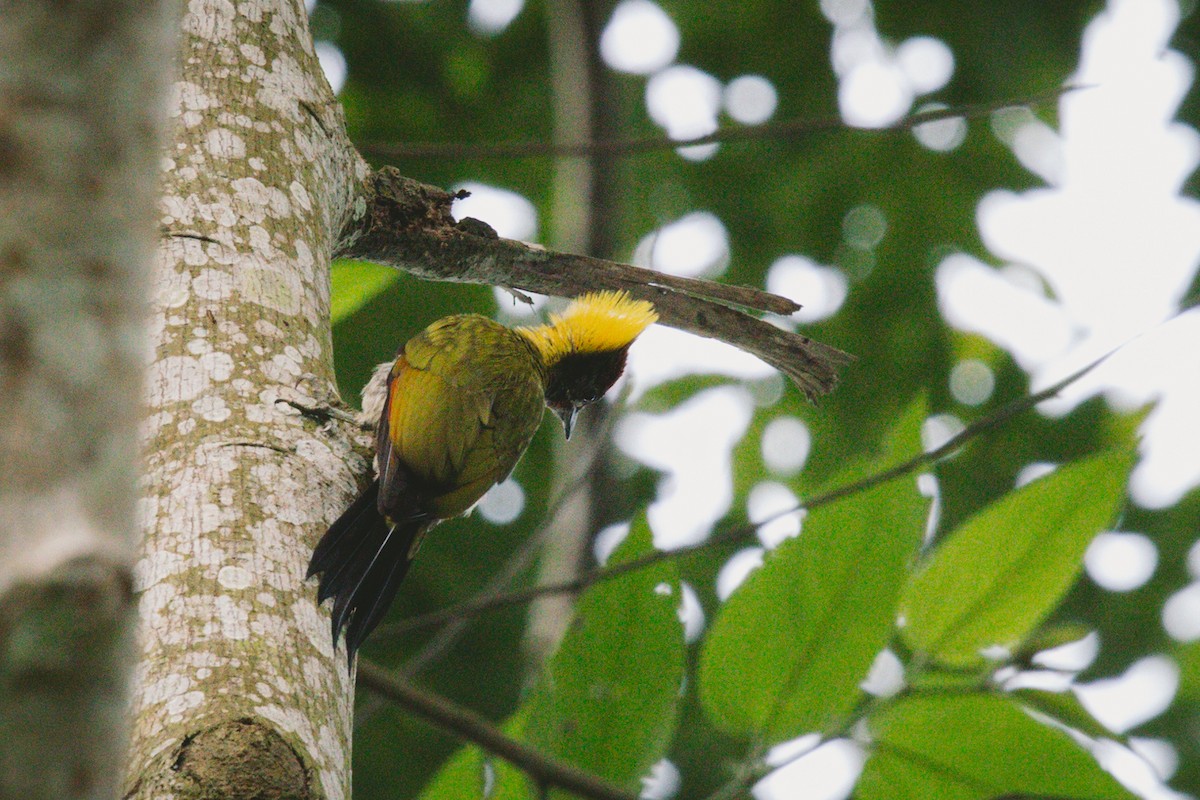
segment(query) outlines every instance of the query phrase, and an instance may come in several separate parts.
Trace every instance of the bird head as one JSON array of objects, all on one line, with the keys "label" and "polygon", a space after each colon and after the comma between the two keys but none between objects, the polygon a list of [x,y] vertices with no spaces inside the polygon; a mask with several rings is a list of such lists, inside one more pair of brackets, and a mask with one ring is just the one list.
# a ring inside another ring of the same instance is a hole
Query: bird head
[{"label": "bird head", "polygon": [[546,404],[561,420],[568,439],[578,410],[603,396],[623,373],[629,348],[638,335],[658,319],[652,303],[634,299],[625,291],[604,291],[584,295],[572,302],[563,312],[551,315],[550,323],[534,328],[517,329],[535,346],[546,366]]}]

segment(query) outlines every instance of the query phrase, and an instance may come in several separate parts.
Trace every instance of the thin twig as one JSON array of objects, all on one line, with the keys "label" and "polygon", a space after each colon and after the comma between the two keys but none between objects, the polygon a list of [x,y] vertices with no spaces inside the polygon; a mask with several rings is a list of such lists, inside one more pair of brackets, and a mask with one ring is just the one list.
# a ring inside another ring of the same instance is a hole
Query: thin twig
[{"label": "thin twig", "polygon": [[636,800],[636,795],[507,736],[483,717],[440,696],[422,691],[403,680],[390,675],[380,667],[360,658],[357,673],[358,684],[385,697],[411,713],[507,761],[530,776],[536,783],[561,788],[593,800]]},{"label": "thin twig", "polygon": [[937,462],[986,430],[996,427],[1055,395],[1088,373],[1110,356],[1109,352],[1062,380],[1036,393],[1012,402],[987,417],[975,422],[937,448],[922,453],[884,471],[833,489],[812,498],[806,503],[775,513],[756,523],[737,527],[714,535],[701,542],[666,551],[655,551],[639,558],[601,569],[595,569],[569,581],[533,587],[486,599],[474,599],[398,623],[393,629],[394,634],[441,624],[462,616],[473,616],[488,611],[528,602],[543,595],[579,592],[594,584],[671,559],[681,558],[699,551],[737,542],[755,535],[759,528],[788,515],[824,506],[854,494],[860,493],[908,474],[923,466]]},{"label": "thin twig", "polygon": [[808,135],[837,130],[861,130],[869,132],[904,132],[923,124],[954,118],[972,119],[988,115],[1004,108],[1042,105],[1056,100],[1067,93],[1088,87],[1076,85],[1067,85],[1030,97],[991,103],[971,104],[942,109],[934,109],[913,113],[891,124],[877,128],[853,128],[839,115],[785,120],[753,126],[727,127],[703,136],[686,139],[652,136],[574,143],[530,141],[487,143],[456,142],[444,143],[430,142],[412,143],[358,142],[359,151],[382,158],[447,160],[464,159],[502,159],[540,157],[585,157],[599,155],[621,156],[726,142],[798,139]]}]

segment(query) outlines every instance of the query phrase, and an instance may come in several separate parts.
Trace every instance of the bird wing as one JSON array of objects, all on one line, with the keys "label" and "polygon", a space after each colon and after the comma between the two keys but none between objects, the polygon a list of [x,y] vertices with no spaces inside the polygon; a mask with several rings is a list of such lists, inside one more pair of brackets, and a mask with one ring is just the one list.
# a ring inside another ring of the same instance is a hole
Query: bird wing
[{"label": "bird wing", "polygon": [[507,477],[537,429],[544,405],[544,394],[532,352],[515,333],[484,317],[462,316],[442,319],[409,341],[393,367],[378,436],[381,487],[380,508],[391,519],[402,518],[416,506],[427,515],[442,518],[463,514],[495,483]]}]

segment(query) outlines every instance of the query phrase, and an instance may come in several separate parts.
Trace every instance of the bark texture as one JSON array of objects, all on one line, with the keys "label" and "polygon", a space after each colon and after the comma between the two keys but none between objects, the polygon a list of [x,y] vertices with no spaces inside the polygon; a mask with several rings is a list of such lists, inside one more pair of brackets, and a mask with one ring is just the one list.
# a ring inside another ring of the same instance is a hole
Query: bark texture
[{"label": "bark texture", "polygon": [[0,798],[112,798],[120,783],[120,756],[127,740],[124,712],[133,664],[131,569],[136,545],[137,431],[144,359],[146,296],[154,238],[154,197],[174,27],[173,3],[147,0],[94,0],[66,5],[28,1],[4,3],[0,15],[0,331],[0,569]]},{"label": "bark texture", "polygon": [[128,789],[136,797],[346,797],[349,793],[352,681],[343,658],[333,656],[328,624],[303,576],[313,543],[356,491],[356,475],[366,471],[352,433],[316,425],[277,400],[308,395],[334,397],[329,311],[328,257],[368,170],[346,139],[341,112],[316,61],[302,2],[286,0],[191,0],[182,22],[181,67],[173,98],[174,134],[166,155],[152,329],[155,352],[148,380],[147,453],[143,551],[135,572],[143,624]]}]

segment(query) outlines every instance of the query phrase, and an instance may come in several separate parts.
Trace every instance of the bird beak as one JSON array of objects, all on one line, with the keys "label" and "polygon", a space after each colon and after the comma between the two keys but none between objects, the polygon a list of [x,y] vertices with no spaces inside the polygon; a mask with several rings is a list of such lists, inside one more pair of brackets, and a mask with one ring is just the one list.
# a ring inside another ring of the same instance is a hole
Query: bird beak
[{"label": "bird beak", "polygon": [[563,425],[566,439],[570,438],[574,424],[575,417],[578,412],[578,406],[571,405],[564,408],[554,408],[553,411],[560,419]]}]

